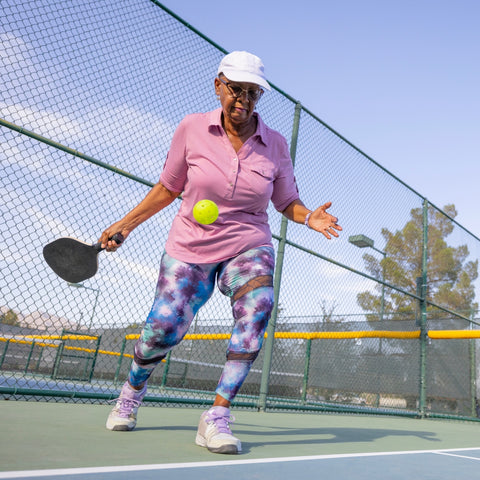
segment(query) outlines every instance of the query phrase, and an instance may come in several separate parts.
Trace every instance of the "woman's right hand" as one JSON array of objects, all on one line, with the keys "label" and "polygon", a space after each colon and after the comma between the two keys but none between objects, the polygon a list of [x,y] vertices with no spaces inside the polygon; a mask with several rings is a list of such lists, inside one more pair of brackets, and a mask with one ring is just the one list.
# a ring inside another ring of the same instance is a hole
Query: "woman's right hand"
[{"label": "woman's right hand", "polygon": [[113,238],[114,235],[120,233],[123,237],[123,241],[127,238],[131,230],[127,228],[127,227],[123,221],[120,221],[113,224],[109,227],[105,229],[98,241],[101,242],[101,247],[108,252],[114,252],[120,247],[122,243],[117,243]]}]

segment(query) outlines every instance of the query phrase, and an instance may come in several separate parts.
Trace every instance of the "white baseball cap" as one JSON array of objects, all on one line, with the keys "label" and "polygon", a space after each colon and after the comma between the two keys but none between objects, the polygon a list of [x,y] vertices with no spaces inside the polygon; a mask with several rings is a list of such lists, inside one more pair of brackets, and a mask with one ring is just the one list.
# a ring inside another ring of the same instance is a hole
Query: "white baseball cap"
[{"label": "white baseball cap", "polygon": [[219,66],[217,74],[223,73],[229,80],[240,82],[254,83],[268,90],[272,89],[266,80],[264,70],[264,66],[260,58],[246,51],[235,51],[226,55],[222,60]]}]

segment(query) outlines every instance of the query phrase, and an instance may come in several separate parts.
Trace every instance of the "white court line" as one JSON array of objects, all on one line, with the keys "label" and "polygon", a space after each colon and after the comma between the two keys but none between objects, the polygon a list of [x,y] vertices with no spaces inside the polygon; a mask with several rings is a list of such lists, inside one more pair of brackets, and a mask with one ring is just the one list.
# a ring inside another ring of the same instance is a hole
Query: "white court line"
[{"label": "white court line", "polygon": [[[221,466],[255,464],[285,462],[318,460],[329,459],[366,457],[397,455],[406,455],[430,453],[447,455],[451,452],[470,451],[480,451],[480,447],[461,448],[437,450],[398,451],[390,452],[375,452],[351,454],[335,454],[311,456],[287,457],[241,460],[214,461],[179,463],[119,466],[74,468],[42,470],[18,471],[0,472],[0,479],[8,479],[32,477],[45,477],[50,476],[88,474],[107,473],[136,471],[161,470],[188,468],[215,467]],[[480,458],[468,457],[463,457],[478,460]],[[450,455],[461,457],[461,455]]]},{"label": "white court line", "polygon": [[[480,461],[480,457],[473,457],[462,455],[447,453],[447,451],[439,451],[433,453],[440,455],[449,456],[467,459],[471,460]],[[465,449],[468,450],[473,450],[471,449]]]}]

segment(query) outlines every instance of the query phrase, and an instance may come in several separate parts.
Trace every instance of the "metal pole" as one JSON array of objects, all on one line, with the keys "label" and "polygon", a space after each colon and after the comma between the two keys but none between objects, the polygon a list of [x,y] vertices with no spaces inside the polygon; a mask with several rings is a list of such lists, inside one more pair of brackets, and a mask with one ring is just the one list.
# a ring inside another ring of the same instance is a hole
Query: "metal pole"
[{"label": "metal pole", "polygon": [[303,382],[302,387],[302,404],[305,404],[307,399],[307,393],[309,376],[310,364],[311,350],[312,340],[310,337],[307,341],[305,357],[304,374]]},{"label": "metal pole", "polygon": [[38,372],[41,364],[41,361],[43,353],[45,347],[41,346],[40,349],[39,353],[35,367],[35,371]]},{"label": "metal pole", "polygon": [[[380,317],[380,321],[383,321],[385,308],[385,283],[382,284],[381,302]],[[384,283],[385,281],[385,262],[383,262],[382,265],[382,279]],[[384,259],[385,261],[386,254],[384,251]]]},{"label": "metal pole", "polygon": [[422,261],[422,274],[420,278],[420,314],[420,374],[419,397],[419,413],[420,417],[425,417],[426,391],[426,366],[427,344],[427,305],[426,301],[427,291],[427,270],[428,248],[428,201],[424,198],[423,205],[423,238]]},{"label": "metal pole", "polygon": [[[99,289],[93,289],[91,290],[96,290],[96,294],[95,299],[94,306],[93,308],[91,317],[87,332],[90,333],[90,331],[93,325],[93,322],[96,308],[100,291]],[[83,288],[87,288],[89,287],[85,287]]]},{"label": "metal pole", "polygon": [[[266,407],[269,381],[273,352],[274,342],[274,335],[276,327],[276,321],[278,313],[279,297],[282,272],[285,250],[288,220],[282,215],[279,246],[278,247],[274,278],[274,305],[271,317],[267,327],[267,337],[265,341],[263,366],[258,403],[258,411],[265,411]],[[295,106],[290,153],[293,165],[295,165],[295,159],[298,137],[301,109],[301,105],[298,101]]]},{"label": "metal pole", "polygon": [[[382,263],[382,290],[381,295],[380,316],[380,321],[383,320],[385,307],[385,268],[384,261]],[[384,256],[383,261],[386,257],[388,253],[384,251],[377,248],[373,245],[369,246],[371,248]]]},{"label": "metal pole", "polygon": [[98,337],[97,335],[96,349],[93,358],[88,381],[91,382],[91,381],[93,377],[94,370],[98,356],[98,353],[101,341],[101,335],[99,335]]},{"label": "metal pole", "polygon": [[[383,280],[381,291],[381,299],[380,316],[380,320],[382,323],[384,318],[385,302],[385,264],[386,252],[380,251],[383,255],[382,270],[382,282]],[[379,339],[379,351],[380,355],[382,354],[383,346],[383,340],[381,336]],[[384,328],[383,326],[380,328]]]},{"label": "metal pole", "polygon": [[[470,384],[471,406],[471,413],[472,417],[477,417],[476,409],[477,405],[476,384],[476,355],[475,346],[476,340],[472,338],[469,342],[469,348],[470,370]],[[474,317],[474,311],[472,307],[471,314],[472,321]],[[469,328],[471,331],[473,328],[473,323],[470,323]]]},{"label": "metal pole", "polygon": [[[62,339],[61,343],[59,344],[56,356],[54,363],[54,366],[51,378],[55,380],[57,377],[58,372],[60,364],[61,357],[62,357],[65,344],[65,341]],[[63,334],[62,337],[63,339]]]},{"label": "metal pole", "polygon": [[[98,289],[86,286],[84,284],[80,283],[75,283],[67,282],[68,285],[72,287],[79,288],[96,292],[96,294],[93,308],[89,324],[87,328],[87,333],[90,333],[90,331],[93,325],[93,323],[95,312],[97,305],[100,292],[100,289]],[[83,313],[82,311],[82,317],[80,318],[83,318]]]},{"label": "metal pole", "polygon": [[29,365],[34,351],[35,345],[35,340],[33,340],[31,344],[30,350],[28,355],[24,371],[24,374],[27,374],[28,372]]},{"label": "metal pole", "polygon": [[2,356],[0,360],[0,367],[1,369],[6,358],[7,350],[9,346],[10,342],[10,339],[7,339],[6,341],[4,350]]}]

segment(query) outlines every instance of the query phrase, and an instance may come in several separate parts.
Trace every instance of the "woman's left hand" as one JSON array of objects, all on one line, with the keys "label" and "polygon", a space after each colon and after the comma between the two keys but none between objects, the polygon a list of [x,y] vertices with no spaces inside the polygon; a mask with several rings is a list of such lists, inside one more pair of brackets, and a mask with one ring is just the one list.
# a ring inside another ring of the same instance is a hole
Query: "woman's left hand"
[{"label": "woman's left hand", "polygon": [[339,236],[337,232],[342,230],[342,227],[338,223],[338,218],[334,216],[327,212],[327,209],[331,207],[332,203],[331,202],[327,202],[312,212],[309,218],[308,225],[311,229],[315,230],[323,234],[327,239],[331,239],[332,236],[337,237]]}]

